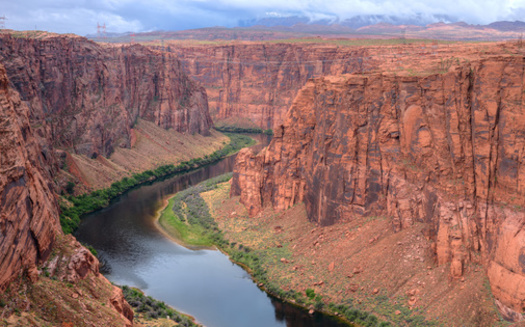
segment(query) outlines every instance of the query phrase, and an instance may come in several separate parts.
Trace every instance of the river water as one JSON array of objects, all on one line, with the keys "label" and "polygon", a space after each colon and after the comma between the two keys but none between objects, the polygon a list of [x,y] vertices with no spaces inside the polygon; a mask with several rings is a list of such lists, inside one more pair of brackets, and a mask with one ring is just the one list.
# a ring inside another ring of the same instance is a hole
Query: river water
[{"label": "river water", "polygon": [[[195,317],[197,321],[208,327],[269,327],[278,326],[301,327],[335,327],[348,326],[322,314],[309,315],[306,311],[273,298],[260,290],[244,270],[230,261],[227,256],[216,250],[190,250],[171,241],[160,232],[155,225],[155,219],[166,198],[180,191],[207,179],[232,171],[234,160],[233,156],[196,171],[176,176],[148,185],[144,185],[121,196],[108,207],[85,217],[76,234],[77,239],[93,246],[106,264],[104,274],[110,281],[118,285],[127,285],[139,288],[146,294],[163,301],[180,311]],[[267,137],[260,135],[258,148],[264,146],[269,142]]]}]

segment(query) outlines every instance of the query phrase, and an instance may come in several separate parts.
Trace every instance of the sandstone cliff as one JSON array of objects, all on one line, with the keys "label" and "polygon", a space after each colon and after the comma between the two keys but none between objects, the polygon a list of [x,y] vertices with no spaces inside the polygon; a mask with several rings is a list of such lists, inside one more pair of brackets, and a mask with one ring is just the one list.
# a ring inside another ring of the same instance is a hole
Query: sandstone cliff
[{"label": "sandstone cliff", "polygon": [[508,318],[519,320],[525,309],[525,242],[523,210],[525,203],[523,179],[525,113],[523,104],[524,84],[524,57],[499,54],[455,63],[440,73],[422,74],[403,74],[381,73],[320,78],[309,81],[296,98],[283,125],[275,131],[275,136],[268,148],[257,154],[249,150],[242,151],[237,158],[232,185],[232,195],[239,195],[253,216],[270,203],[276,210],[284,210],[296,203],[304,201],[309,219],[324,226],[366,215],[387,215],[394,231],[400,231],[417,223],[425,224],[425,235],[432,244],[434,258],[439,265],[448,264],[451,277],[461,277],[468,262],[476,262],[485,266],[495,298]]},{"label": "sandstone cliff", "polygon": [[[0,207],[0,298],[3,308],[2,317],[9,317],[7,322],[19,325],[41,325],[28,317],[36,316],[49,321],[55,319],[57,323],[74,320],[73,315],[78,314],[74,309],[60,318],[45,309],[50,303],[44,303],[44,298],[53,303],[55,311],[67,310],[66,300],[60,298],[58,288],[66,289],[65,281],[77,286],[87,279],[91,282],[90,292],[96,296],[96,301],[85,300],[88,305],[93,305],[97,302],[108,302],[104,317],[93,316],[91,321],[101,326],[132,326],[133,312],[125,300],[120,289],[114,286],[98,272],[98,260],[70,236],[68,240],[57,245],[55,240],[64,238],[60,229],[58,206],[53,189],[52,178],[47,168],[50,163],[42,151],[30,125],[29,110],[17,91],[12,88],[4,67],[0,64]],[[60,284],[45,278],[48,281],[38,281],[42,266],[53,268],[45,273],[50,273],[64,282]],[[9,314],[20,310],[27,311],[18,322],[13,322]],[[54,257],[54,261],[47,261],[53,251],[62,253]],[[43,311],[36,313],[29,309],[32,304]],[[26,280],[34,285],[27,287]],[[60,272],[54,271],[60,266]]]},{"label": "sandstone cliff", "polygon": [[279,43],[254,43],[252,44],[214,45],[178,45],[169,47],[169,51],[175,53],[181,62],[184,70],[189,76],[203,85],[208,93],[210,112],[215,122],[230,118],[246,118],[262,129],[277,128],[283,121],[287,111],[298,91],[311,77],[366,71],[373,67],[370,62],[368,49],[360,48],[339,47],[334,45]]},{"label": "sandstone cliff", "polygon": [[20,99],[18,93],[10,88],[4,67],[0,65],[0,124],[1,128],[0,147],[0,203],[1,207],[0,216],[0,289],[5,289],[6,285],[23,270],[33,269],[49,256],[55,236],[59,229],[57,205],[49,183],[50,177],[43,167],[46,163],[39,146],[32,134],[28,116],[29,112],[27,107]]},{"label": "sandstone cliff", "polygon": [[[57,289],[60,285],[49,286],[46,282],[39,282],[39,274],[38,267],[62,266],[59,279],[76,284],[85,279],[92,278],[92,292],[104,300],[104,290],[112,290],[111,297],[107,299],[109,320],[100,325],[130,326],[133,319],[133,312],[122,296],[122,292],[98,273],[98,260],[72,238],[61,245],[55,245],[56,238],[62,239],[58,216],[58,208],[52,186],[50,174],[46,168],[47,162],[30,125],[29,110],[16,91],[12,89],[4,67],[0,64],[0,123],[2,136],[0,140],[0,203],[1,207],[0,220],[0,286],[3,311],[2,316],[16,310],[26,310],[31,306],[27,301],[27,296],[34,297],[31,300],[36,307],[49,305],[46,303],[40,303],[42,294],[47,294],[50,301],[55,301],[55,307],[68,307],[57,296]],[[56,253],[58,248],[62,248],[63,254],[52,262],[46,262],[54,249]],[[27,292],[28,287],[24,286],[25,276],[33,283],[38,283]],[[26,320],[24,315],[20,325],[35,325],[34,321]],[[48,313],[44,310],[36,316],[51,318]],[[22,293],[25,297],[25,301],[20,299]],[[62,287],[68,289],[63,282]],[[63,319],[73,319],[69,316]]]},{"label": "sandstone cliff", "polygon": [[35,38],[28,33],[0,33],[0,59],[4,64],[9,78],[29,108],[31,124],[40,137],[44,139],[46,153],[51,145],[71,152],[95,157],[99,155],[108,156],[117,147],[129,148],[131,144],[131,129],[138,117],[148,120],[165,129],[171,129],[183,133],[208,135],[212,123],[208,112],[206,91],[194,83],[184,74],[177,59],[170,54],[158,54],[139,45],[110,47],[97,44],[81,37],[51,34]]}]

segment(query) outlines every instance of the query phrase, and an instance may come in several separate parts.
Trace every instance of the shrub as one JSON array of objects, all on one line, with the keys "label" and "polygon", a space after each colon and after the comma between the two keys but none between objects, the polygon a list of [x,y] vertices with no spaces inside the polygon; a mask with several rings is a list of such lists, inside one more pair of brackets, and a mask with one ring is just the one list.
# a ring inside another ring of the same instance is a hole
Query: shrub
[{"label": "shrub", "polygon": [[127,286],[122,286],[123,293],[126,300],[132,307],[135,312],[144,314],[146,318],[153,319],[161,317],[168,317],[173,321],[177,323],[181,323],[182,326],[192,327],[200,326],[196,324],[186,316],[167,306],[164,302],[156,300],[150,296],[146,296],[138,290]]},{"label": "shrub", "polygon": [[307,288],[309,289],[306,289],[305,293],[308,298],[313,299],[315,298],[315,291],[313,289]]},{"label": "shrub", "polygon": [[75,183],[70,181],[69,181],[66,185],[65,189],[68,194],[73,194],[74,192]]}]

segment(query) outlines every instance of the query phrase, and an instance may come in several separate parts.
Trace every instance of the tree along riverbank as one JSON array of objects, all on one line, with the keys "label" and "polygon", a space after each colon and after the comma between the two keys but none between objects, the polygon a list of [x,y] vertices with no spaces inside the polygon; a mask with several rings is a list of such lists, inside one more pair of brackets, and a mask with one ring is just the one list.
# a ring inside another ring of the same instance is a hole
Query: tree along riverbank
[{"label": "tree along riverbank", "polygon": [[252,145],[256,143],[254,139],[246,135],[225,133],[230,139],[230,143],[226,145],[221,149],[201,158],[196,158],[176,164],[164,165],[153,170],[149,170],[126,177],[119,181],[114,183],[108,188],[94,191],[88,194],[84,194],[77,196],[69,196],[61,197],[60,206],[61,211],[60,218],[60,223],[65,234],[73,233],[78,228],[82,216],[86,214],[103,208],[109,205],[112,199],[135,187],[145,183],[151,182],[170,175],[188,172],[210,164],[237,152],[241,149]]}]

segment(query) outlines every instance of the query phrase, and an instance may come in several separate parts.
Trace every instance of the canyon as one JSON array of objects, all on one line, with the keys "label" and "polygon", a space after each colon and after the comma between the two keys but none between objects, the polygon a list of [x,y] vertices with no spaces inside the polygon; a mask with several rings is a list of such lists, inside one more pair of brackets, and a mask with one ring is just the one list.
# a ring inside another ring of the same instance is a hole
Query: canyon
[{"label": "canyon", "polygon": [[[525,204],[522,183],[524,172],[522,167],[525,142],[523,136],[524,54],[519,44],[503,43],[487,45],[459,45],[448,47],[448,56],[407,56],[394,70],[389,60],[379,62],[375,71],[359,74],[320,77],[309,80],[296,97],[282,125],[274,131],[274,138],[267,148],[258,153],[244,149],[237,158],[230,196],[238,197],[255,220],[268,206],[284,215],[296,205],[304,203],[304,211],[310,222],[327,227],[348,224],[366,217],[385,217],[388,223],[380,225],[395,234],[408,230],[407,239],[423,236],[428,242],[426,260],[439,268],[446,267],[451,280],[470,277],[478,264],[486,274],[496,304],[506,319],[521,322],[525,308],[525,266],[522,259],[525,246],[523,208]],[[370,244],[390,238],[380,228],[372,232]],[[379,252],[370,255],[386,262],[390,260]],[[392,295],[400,290],[398,285],[388,290]]]},{"label": "canyon", "polygon": [[[366,45],[337,41],[213,44],[167,42],[166,52],[157,46],[96,44],[82,37],[35,32],[1,32],[0,37],[0,161],[2,172],[0,176],[0,288],[15,308],[29,308],[31,301],[52,301],[55,291],[60,302],[89,307],[77,321],[89,320],[98,325],[132,325],[133,313],[120,292],[99,273],[99,261],[72,237],[63,235],[59,226],[59,194],[69,182],[75,184],[75,195],[100,189],[135,172],[210,154],[224,145],[228,138],[212,129],[215,123],[274,130],[274,140],[260,153],[247,149],[238,154],[231,184],[230,202],[219,202],[236,208],[224,216],[237,219],[243,205],[252,223],[276,216],[266,228],[297,231],[279,243],[292,242],[305,259],[304,266],[321,266],[345,280],[337,286],[363,297],[377,291],[354,287],[377,280],[388,296],[413,291],[404,288],[421,281],[405,277],[408,270],[427,275],[440,281],[439,294],[422,294],[407,307],[414,308],[425,301],[468,312],[473,301],[456,303],[440,286],[475,280],[473,291],[481,294],[485,277],[491,290],[483,298],[494,302],[506,320],[521,321],[525,310],[525,255],[523,178],[525,58],[521,44],[515,42],[467,44],[403,43]],[[401,262],[407,255],[385,249],[400,249],[408,243],[415,245],[423,263],[409,268]],[[54,319],[66,319],[74,313],[65,306]],[[370,269],[378,262],[388,262],[388,271]],[[32,317],[22,316],[21,324],[33,324]],[[389,274],[389,282],[382,284],[377,277]],[[317,245],[326,241],[332,242],[328,250]],[[428,316],[439,320],[436,307]],[[312,280],[296,285],[299,290]],[[335,234],[351,238],[341,241]],[[316,292],[323,285],[316,281]],[[38,314],[49,317],[45,310]]]},{"label": "canyon", "polygon": [[0,119],[2,137],[0,143],[0,197],[1,201],[0,238],[0,283],[3,324],[45,326],[48,322],[65,325],[132,326],[134,313],[124,297],[121,289],[111,284],[99,271],[99,262],[93,254],[69,235],[63,235],[59,222],[59,203],[68,205],[66,199],[58,195],[71,182],[77,194],[109,186],[113,182],[137,172],[210,154],[224,145],[229,138],[213,130],[204,89],[193,82],[183,73],[179,62],[172,56],[159,54],[142,46],[102,46],[81,37],[40,32],[19,32],[1,31],[0,36]]}]

